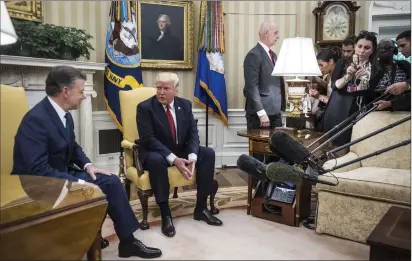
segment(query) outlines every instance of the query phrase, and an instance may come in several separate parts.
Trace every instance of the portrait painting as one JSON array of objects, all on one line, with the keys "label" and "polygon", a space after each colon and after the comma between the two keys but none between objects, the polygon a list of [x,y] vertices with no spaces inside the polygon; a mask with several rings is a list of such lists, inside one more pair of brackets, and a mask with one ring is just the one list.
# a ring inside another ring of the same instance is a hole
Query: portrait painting
[{"label": "portrait painting", "polygon": [[138,22],[138,31],[140,47],[141,63],[141,68],[159,68],[182,69],[193,69],[193,1],[139,1],[137,6]]},{"label": "portrait painting", "polygon": [[38,22],[43,22],[43,5],[42,1],[5,1],[6,6],[10,17],[20,19]]}]

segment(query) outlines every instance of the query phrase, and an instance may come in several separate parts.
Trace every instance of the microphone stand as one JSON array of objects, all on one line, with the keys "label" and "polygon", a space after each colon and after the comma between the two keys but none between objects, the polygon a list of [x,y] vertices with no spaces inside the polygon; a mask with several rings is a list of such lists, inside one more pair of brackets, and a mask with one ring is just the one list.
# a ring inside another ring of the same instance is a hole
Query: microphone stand
[{"label": "microphone stand", "polygon": [[[329,153],[333,153],[341,150],[364,140],[368,138],[392,128],[405,122],[410,120],[411,118],[411,116],[407,116],[409,117],[406,117],[385,127],[375,131],[371,133],[357,139],[346,144],[336,148],[328,152]],[[326,156],[325,152],[321,157],[324,155]]]},{"label": "microphone stand", "polygon": [[[360,114],[364,112],[368,107],[377,101],[385,98],[391,94],[383,94],[370,103],[366,105],[358,111],[354,113],[349,117],[345,120],[340,123],[327,132],[307,146],[308,150],[310,148],[321,140],[327,136],[331,133],[339,129],[354,119]],[[366,115],[369,113],[377,108],[377,107],[375,104],[372,110],[367,111],[365,115],[361,117],[367,116]]]},{"label": "microphone stand", "polygon": [[397,148],[403,146],[405,146],[411,143],[411,139],[407,140],[405,140],[401,142],[391,146],[385,148],[366,155],[350,161],[343,163],[332,168],[331,169],[323,170],[324,172],[320,174],[324,174],[335,170],[352,164],[363,160],[371,157],[379,155],[383,153]]}]

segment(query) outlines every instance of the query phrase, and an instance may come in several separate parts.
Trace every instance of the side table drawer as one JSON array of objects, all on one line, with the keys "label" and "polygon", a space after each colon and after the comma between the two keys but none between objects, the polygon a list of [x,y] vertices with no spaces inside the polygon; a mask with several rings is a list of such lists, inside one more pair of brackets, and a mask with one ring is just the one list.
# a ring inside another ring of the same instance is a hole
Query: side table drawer
[{"label": "side table drawer", "polygon": [[264,142],[255,141],[251,140],[249,145],[250,147],[250,152],[257,153],[270,154],[274,154],[269,148],[269,144]]}]

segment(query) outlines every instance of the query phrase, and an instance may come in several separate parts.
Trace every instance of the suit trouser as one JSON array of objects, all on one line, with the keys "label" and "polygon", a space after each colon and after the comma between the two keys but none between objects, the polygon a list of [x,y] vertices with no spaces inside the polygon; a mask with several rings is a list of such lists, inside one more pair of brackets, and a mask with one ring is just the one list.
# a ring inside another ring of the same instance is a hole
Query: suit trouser
[{"label": "suit trouser", "polygon": [[102,191],[106,196],[108,203],[108,208],[107,212],[113,221],[115,230],[120,240],[121,240],[129,236],[139,228],[139,224],[133,212],[128,199],[127,198],[126,192],[118,177],[115,175],[110,175],[96,174],[96,180],[93,180],[87,173],[83,172],[75,172],[74,175],[78,178],[97,185]]},{"label": "suit trouser", "polygon": [[[199,146],[199,151],[197,157],[197,161],[195,166],[196,170],[197,198],[197,202],[195,212],[204,210],[206,208],[207,198],[210,195],[212,182],[214,177],[215,157],[215,153],[213,149],[206,147]],[[156,203],[161,203],[168,202],[170,191],[170,186],[167,169],[170,165],[163,156],[156,152],[148,152],[143,164],[143,168],[149,172],[149,176],[151,187],[155,197]],[[178,157],[187,158],[187,155],[177,155]]]}]

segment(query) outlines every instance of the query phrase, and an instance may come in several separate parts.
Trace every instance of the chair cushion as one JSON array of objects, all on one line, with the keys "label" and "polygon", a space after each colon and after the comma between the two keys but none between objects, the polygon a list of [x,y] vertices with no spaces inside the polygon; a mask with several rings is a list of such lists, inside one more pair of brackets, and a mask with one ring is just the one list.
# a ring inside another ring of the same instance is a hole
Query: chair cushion
[{"label": "chair cushion", "polygon": [[[410,170],[369,167],[362,167],[347,172],[337,173],[333,173],[338,179],[340,183],[336,186],[330,186],[318,183],[315,187],[319,190],[336,192],[337,193],[368,198],[377,200],[410,205],[411,201],[410,176],[411,175]],[[322,180],[327,180],[331,182],[337,182],[329,173],[318,177]]]},{"label": "chair cushion", "polygon": [[[168,168],[168,174],[170,186],[171,188],[185,186],[194,184],[196,179],[196,170],[191,180],[186,180],[180,172],[175,166]],[[136,184],[137,187],[142,190],[147,190],[151,189],[151,187],[149,178],[149,174],[146,170],[142,176],[138,177],[137,170],[135,167],[129,167],[126,174],[127,178],[131,180],[132,183]]]}]

